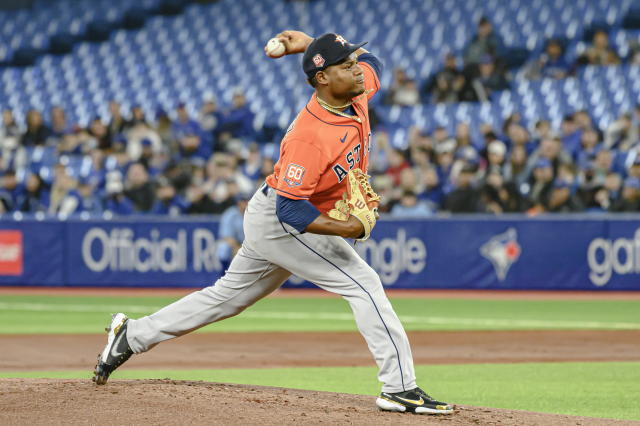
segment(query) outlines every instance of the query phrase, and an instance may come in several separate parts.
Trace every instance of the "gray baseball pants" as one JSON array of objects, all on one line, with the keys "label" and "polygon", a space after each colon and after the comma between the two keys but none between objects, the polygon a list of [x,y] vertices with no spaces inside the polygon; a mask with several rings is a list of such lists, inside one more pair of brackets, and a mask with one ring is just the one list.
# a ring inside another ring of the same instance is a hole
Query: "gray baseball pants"
[{"label": "gray baseball pants", "polygon": [[403,327],[385,294],[379,276],[342,237],[299,232],[278,220],[276,213],[276,195],[274,190],[264,186],[250,199],[244,218],[245,241],[224,275],[213,285],[192,293],[148,316],[128,322],[127,339],[134,353],[145,352],[161,342],[190,332],[211,323],[236,315],[280,287],[292,273],[328,291],[339,294],[350,304],[359,330],[365,339],[379,369],[378,379],[383,383],[382,391],[392,393],[416,388],[415,374],[409,342]]}]

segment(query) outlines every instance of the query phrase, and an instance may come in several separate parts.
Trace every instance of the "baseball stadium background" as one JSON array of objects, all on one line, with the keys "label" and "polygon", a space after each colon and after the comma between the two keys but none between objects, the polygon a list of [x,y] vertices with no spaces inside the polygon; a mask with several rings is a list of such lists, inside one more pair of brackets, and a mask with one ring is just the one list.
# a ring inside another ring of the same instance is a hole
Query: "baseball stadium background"
[{"label": "baseball stadium background", "polygon": [[[0,286],[0,423],[269,424],[629,424],[640,421],[640,113],[640,3],[632,0],[437,1],[131,0],[0,0]],[[273,167],[282,134],[311,94],[297,56],[270,60],[262,50],[267,40],[283,29],[300,29],[312,35],[335,31],[351,41],[368,41],[366,48],[383,60],[382,89],[371,104],[373,136],[371,171],[373,187],[383,195],[382,217],[369,241],[355,248],[378,272],[412,342],[419,383],[437,398],[458,404],[460,409],[451,419],[428,418],[377,412],[372,398],[379,391],[374,364],[345,302],[294,278],[279,291],[239,315],[131,358],[103,388],[89,381],[110,313],[122,311],[135,318],[152,312],[194,289],[211,284],[222,274],[241,237],[242,205]]]}]

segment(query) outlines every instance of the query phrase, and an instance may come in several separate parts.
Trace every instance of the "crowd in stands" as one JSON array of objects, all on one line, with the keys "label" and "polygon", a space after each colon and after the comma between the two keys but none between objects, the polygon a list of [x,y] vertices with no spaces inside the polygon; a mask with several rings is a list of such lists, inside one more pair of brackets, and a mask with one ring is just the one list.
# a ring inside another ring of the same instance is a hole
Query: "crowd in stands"
[{"label": "crowd in stands", "polygon": [[[468,44],[459,59],[451,51],[445,55],[442,68],[425,81],[421,88],[402,68],[395,69],[393,82],[388,90],[385,102],[389,104],[410,106],[423,102],[440,103],[471,102],[486,101],[490,99],[493,92],[507,89],[513,73],[508,66],[508,59],[504,43],[500,35],[495,32],[491,23],[487,18],[482,17],[479,22],[476,34]],[[525,63],[521,68],[524,77],[530,79],[550,78],[561,79],[575,75],[578,68],[587,65],[607,66],[621,64],[622,60],[610,43],[608,33],[602,29],[598,29],[593,32],[592,41],[577,57],[573,62],[567,60],[565,50],[568,40],[552,38],[545,43],[544,51],[538,56]],[[627,63],[640,65],[640,41],[630,43]]]},{"label": "crowd in stands", "polygon": [[[144,111],[138,105],[125,112],[112,100],[108,120],[97,116],[85,127],[67,121],[64,109],[55,106],[44,118],[42,111],[30,110],[24,123],[16,123],[10,110],[4,110],[0,127],[0,214],[16,212],[68,216],[152,214],[173,215],[226,213],[228,222],[236,222],[250,196],[272,170],[279,151],[258,141],[253,114],[242,91],[235,91],[232,104],[222,109],[212,96],[205,96],[199,115],[193,117],[186,106],[179,102],[173,111]],[[563,118],[561,128],[555,129],[546,120],[526,124],[517,113],[506,118],[501,129],[483,124],[481,140],[473,140],[468,123],[459,122],[453,135],[443,127],[432,129],[411,128],[406,150],[395,148],[381,127],[374,135],[369,172],[373,175],[373,187],[383,196],[380,211],[396,217],[425,216],[439,212],[470,213],[617,212],[640,212],[640,104],[604,129],[596,127],[587,111],[578,111]],[[503,54],[503,43],[485,17],[478,24],[478,31],[463,53],[464,67],[459,68],[454,54],[447,54],[443,67],[421,87],[400,68],[394,71],[394,82],[382,95],[388,104],[413,105],[428,99],[432,102],[486,101],[495,92],[509,87]],[[622,60],[609,45],[606,31],[596,31],[592,43],[572,65],[564,59],[562,42],[549,40],[542,55],[524,66],[523,71],[528,78],[566,78],[583,64],[614,65]],[[633,51],[629,61],[640,62],[640,54]],[[372,110],[372,128],[379,119]]]},{"label": "crowd in stands", "polygon": [[548,212],[580,212],[595,213],[640,211],[640,104],[632,114],[625,114],[603,131],[597,128],[586,111],[579,111],[563,118],[561,129],[554,130],[547,120],[539,120],[531,131],[523,124],[520,115],[514,114],[505,120],[502,129],[494,129],[489,125],[483,126],[481,140],[471,140],[468,124],[459,122],[455,134],[450,135],[444,127],[437,128],[431,133],[426,133],[417,128],[411,129],[408,148],[403,150],[392,147],[384,133],[379,133],[372,156],[373,186],[382,196],[381,211],[400,217],[428,215],[440,211],[455,213],[525,213],[532,215]]}]

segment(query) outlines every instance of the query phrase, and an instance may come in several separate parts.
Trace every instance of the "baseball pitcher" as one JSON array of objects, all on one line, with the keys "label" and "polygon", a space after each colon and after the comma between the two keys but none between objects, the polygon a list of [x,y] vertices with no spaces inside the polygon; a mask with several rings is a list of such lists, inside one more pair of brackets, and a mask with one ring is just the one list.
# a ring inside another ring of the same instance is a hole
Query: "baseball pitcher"
[{"label": "baseball pitcher", "polygon": [[108,333],[108,343],[98,358],[93,380],[98,384],[106,383],[110,374],[133,354],[145,352],[161,342],[190,332],[208,324],[236,315],[275,290],[292,274],[314,283],[325,290],[339,294],[350,304],[358,327],[379,367],[378,379],[384,384],[376,403],[381,410],[433,414],[453,413],[452,405],[435,400],[417,386],[408,338],[384,291],[378,276],[345,239],[367,240],[376,223],[378,198],[369,184],[367,173],[370,149],[370,133],[368,102],[379,89],[380,61],[361,47],[366,43],[352,44],[339,35],[328,33],[314,39],[300,31],[284,31],[276,36],[284,46],[283,54],[304,53],[302,65],[309,83],[316,91],[292,123],[281,143],[280,156],[273,173],[251,199],[244,216],[244,241],[225,274],[213,285],[191,294],[149,316],[134,320],[121,313],[114,315]]}]

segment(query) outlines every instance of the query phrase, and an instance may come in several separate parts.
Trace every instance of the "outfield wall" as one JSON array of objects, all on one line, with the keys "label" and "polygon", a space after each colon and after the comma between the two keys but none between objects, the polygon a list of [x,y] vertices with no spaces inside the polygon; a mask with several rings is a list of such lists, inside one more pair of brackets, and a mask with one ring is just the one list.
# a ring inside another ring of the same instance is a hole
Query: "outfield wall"
[{"label": "outfield wall", "polygon": [[[531,218],[520,216],[473,216],[414,220],[380,220],[370,240],[356,245],[356,249],[379,273],[385,286],[391,288],[543,289],[572,290],[640,290],[640,216],[574,216],[554,215]],[[65,220],[25,218],[0,220],[0,285],[201,287],[213,282],[222,274],[222,266],[217,257],[218,218],[201,217],[170,220],[165,217],[140,216],[134,219],[96,220],[69,219]],[[310,286],[292,279],[288,286]]]}]

